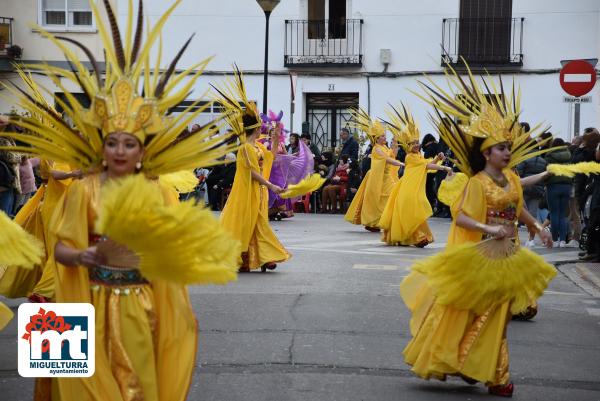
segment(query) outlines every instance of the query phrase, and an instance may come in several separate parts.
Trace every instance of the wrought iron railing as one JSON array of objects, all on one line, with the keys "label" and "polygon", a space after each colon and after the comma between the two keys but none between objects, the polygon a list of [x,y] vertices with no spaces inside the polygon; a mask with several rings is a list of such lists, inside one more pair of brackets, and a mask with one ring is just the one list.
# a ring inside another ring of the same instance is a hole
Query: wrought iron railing
[{"label": "wrought iron railing", "polygon": [[13,18],[0,17],[0,57],[4,57],[8,55],[8,49],[13,46],[12,26]]},{"label": "wrought iron railing", "polygon": [[284,63],[285,67],[300,66],[362,66],[362,33],[363,19],[342,19],[340,20],[285,20],[285,38]]},{"label": "wrought iron railing", "polygon": [[444,18],[443,22],[442,37],[442,66],[446,62],[456,65],[462,64],[463,57],[469,65],[476,66],[523,66],[523,32],[524,18]]}]

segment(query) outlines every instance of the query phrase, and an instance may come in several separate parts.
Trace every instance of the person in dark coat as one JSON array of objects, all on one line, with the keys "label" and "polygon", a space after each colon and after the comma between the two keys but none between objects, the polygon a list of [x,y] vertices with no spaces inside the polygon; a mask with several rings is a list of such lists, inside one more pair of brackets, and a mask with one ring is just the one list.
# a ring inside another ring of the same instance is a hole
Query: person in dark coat
[{"label": "person in dark coat", "polygon": [[342,147],[340,155],[348,155],[351,160],[358,160],[359,144],[347,128],[342,128],[340,132],[340,136],[342,143]]},{"label": "person in dark coat", "polygon": [[[586,242],[586,249],[587,253],[581,257],[583,261],[600,262],[600,174],[591,175],[591,182],[588,188],[587,193],[592,195],[590,205],[590,217],[587,228],[588,235]],[[596,162],[600,162],[600,144],[596,147],[595,158]]]},{"label": "person in dark coat", "polygon": [[214,166],[212,170],[206,179],[209,202],[212,211],[216,211],[220,210],[221,199],[224,190],[232,186],[236,170],[235,157],[232,153],[225,156],[226,164],[218,165]]},{"label": "person in dark coat", "polygon": [[[421,144],[421,148],[426,159],[432,159],[436,157],[439,152],[438,144],[435,138],[432,134],[428,133],[424,137]],[[435,174],[429,172],[426,177],[426,196],[433,210],[435,208],[437,199],[435,187]]]}]

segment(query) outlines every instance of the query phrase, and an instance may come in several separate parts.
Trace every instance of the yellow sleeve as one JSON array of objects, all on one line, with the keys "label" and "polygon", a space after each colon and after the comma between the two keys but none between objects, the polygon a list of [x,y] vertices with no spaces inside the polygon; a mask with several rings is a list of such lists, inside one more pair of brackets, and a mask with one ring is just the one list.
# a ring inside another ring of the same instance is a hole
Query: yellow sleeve
[{"label": "yellow sleeve", "polygon": [[472,177],[469,181],[461,198],[455,205],[456,211],[456,215],[460,212],[480,222],[485,222],[486,218],[487,206],[484,184],[479,179]]},{"label": "yellow sleeve", "polygon": [[73,247],[81,249],[87,247],[89,232],[93,227],[94,222],[90,215],[90,195],[86,187],[87,180],[74,181],[76,182],[69,186],[65,194],[60,217],[56,227],[56,233],[58,240]]},{"label": "yellow sleeve", "polygon": [[412,167],[425,166],[431,161],[428,159],[426,159],[419,154],[412,153],[408,153],[405,159],[405,163],[407,167]]},{"label": "yellow sleeve", "polygon": [[485,191],[483,183],[475,177],[470,178],[462,195],[454,204],[451,209],[454,219],[448,237],[448,246],[456,245],[468,242],[476,242],[480,241],[482,237],[482,233],[478,231],[472,231],[456,225],[456,217],[461,212],[479,222],[485,223],[486,219],[487,207]]},{"label": "yellow sleeve", "polygon": [[238,153],[238,157],[242,156],[241,157],[245,168],[254,170],[256,172],[260,172],[260,166],[259,168],[257,153],[250,144],[245,144],[240,147]]}]

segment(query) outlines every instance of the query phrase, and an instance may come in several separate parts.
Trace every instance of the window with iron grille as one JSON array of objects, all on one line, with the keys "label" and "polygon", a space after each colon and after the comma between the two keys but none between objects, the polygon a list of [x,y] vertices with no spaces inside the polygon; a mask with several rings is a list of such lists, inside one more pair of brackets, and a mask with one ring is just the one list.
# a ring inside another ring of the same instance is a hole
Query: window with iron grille
[{"label": "window with iron grille", "polygon": [[94,27],[94,25],[91,7],[88,0],[40,0],[40,17],[41,25],[46,27],[70,29],[89,29]]}]

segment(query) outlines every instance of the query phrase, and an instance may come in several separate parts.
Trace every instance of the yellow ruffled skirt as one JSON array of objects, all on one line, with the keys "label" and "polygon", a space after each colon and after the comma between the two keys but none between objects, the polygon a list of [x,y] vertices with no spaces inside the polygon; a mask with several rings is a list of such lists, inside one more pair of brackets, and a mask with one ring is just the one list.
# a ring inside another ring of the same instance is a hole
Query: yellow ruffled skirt
[{"label": "yellow ruffled skirt", "polygon": [[[410,330],[413,337],[403,352],[405,360],[416,374],[427,379],[432,377],[442,380],[448,375],[462,375],[489,385],[507,384],[509,379],[508,366],[508,350],[506,338],[506,327],[513,314],[523,311],[534,301],[542,295],[549,282],[556,274],[556,270],[538,255],[526,249],[515,247],[508,241],[487,240],[479,243],[466,243],[448,247],[445,251],[416,263],[411,272],[403,281],[400,288],[401,296],[412,314]],[[510,251],[509,255],[499,257],[498,252]]]},{"label": "yellow ruffled skirt", "polygon": [[510,378],[508,369],[509,363],[506,335],[506,327],[511,318],[508,303],[496,305],[480,315],[469,311],[437,303],[433,292],[427,284],[427,276],[414,271],[401,283],[401,296],[411,312],[410,330],[413,337],[403,352],[406,363],[412,366],[412,372],[425,379],[433,378],[443,380],[449,375],[469,377],[487,385],[496,385],[507,384]]}]

